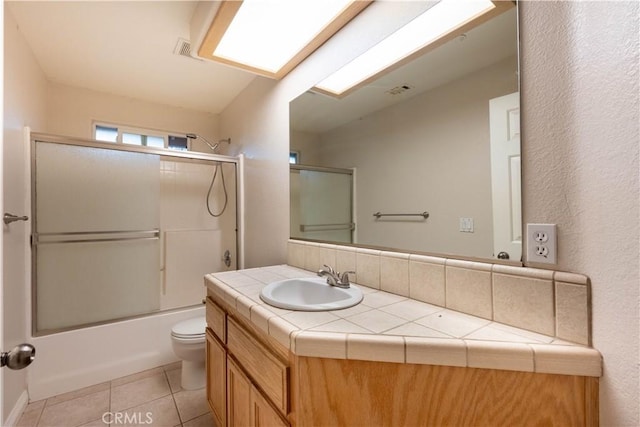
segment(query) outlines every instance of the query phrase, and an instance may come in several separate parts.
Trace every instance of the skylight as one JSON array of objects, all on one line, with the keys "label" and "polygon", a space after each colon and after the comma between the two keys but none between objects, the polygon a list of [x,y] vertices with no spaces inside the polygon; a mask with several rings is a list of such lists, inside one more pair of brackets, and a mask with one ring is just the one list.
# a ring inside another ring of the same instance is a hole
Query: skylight
[{"label": "skylight", "polygon": [[339,97],[365,84],[370,80],[402,64],[404,60],[415,54],[421,54],[426,50],[439,44],[443,39],[456,34],[467,28],[471,22],[474,27],[489,12],[496,9],[496,4],[488,0],[443,0],[438,3],[349,63],[316,85],[315,88],[327,94]]},{"label": "skylight", "polygon": [[200,56],[230,64],[271,77],[280,78],[286,74],[368,5],[370,1],[336,0],[246,0],[223,2],[199,51]]}]

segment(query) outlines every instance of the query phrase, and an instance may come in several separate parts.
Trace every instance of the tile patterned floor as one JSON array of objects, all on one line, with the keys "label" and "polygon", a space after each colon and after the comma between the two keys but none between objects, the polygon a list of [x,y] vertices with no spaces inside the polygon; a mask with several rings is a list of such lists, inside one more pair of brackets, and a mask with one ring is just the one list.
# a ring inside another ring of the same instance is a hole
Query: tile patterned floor
[{"label": "tile patterned floor", "polygon": [[205,389],[190,391],[182,389],[180,385],[180,363],[178,362],[67,393],[31,403],[26,408],[17,426],[22,427],[114,427],[124,426],[185,427],[215,427],[206,399]]}]

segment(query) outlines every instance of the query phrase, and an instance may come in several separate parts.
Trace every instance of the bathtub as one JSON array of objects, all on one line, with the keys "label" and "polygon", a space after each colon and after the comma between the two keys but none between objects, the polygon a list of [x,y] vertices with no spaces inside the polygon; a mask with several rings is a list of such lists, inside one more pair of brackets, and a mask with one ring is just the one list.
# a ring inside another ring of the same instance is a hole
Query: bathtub
[{"label": "bathtub", "polygon": [[204,306],[194,307],[151,315],[144,317],[32,338],[30,342],[36,347],[36,359],[28,369],[27,380],[30,400],[34,401],[89,386],[148,369],[178,361],[172,350],[170,334],[172,326],[176,323],[186,319],[205,315]]}]

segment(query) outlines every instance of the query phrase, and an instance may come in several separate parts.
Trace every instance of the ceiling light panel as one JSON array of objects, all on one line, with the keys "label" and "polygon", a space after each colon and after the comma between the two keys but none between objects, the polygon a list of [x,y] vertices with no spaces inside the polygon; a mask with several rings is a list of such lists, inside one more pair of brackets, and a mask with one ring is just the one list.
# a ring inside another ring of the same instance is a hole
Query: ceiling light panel
[{"label": "ceiling light panel", "polygon": [[334,96],[341,97],[367,83],[371,80],[405,63],[409,59],[441,44],[445,41],[458,35],[462,31],[467,31],[495,14],[489,12],[503,11],[511,7],[510,2],[494,2],[487,0],[442,0],[352,61],[319,83],[314,87],[321,92]]},{"label": "ceiling light panel", "polygon": [[336,0],[246,0],[223,2],[199,52],[200,56],[234,65],[271,77],[280,78],[286,74],[368,5],[370,1]]}]

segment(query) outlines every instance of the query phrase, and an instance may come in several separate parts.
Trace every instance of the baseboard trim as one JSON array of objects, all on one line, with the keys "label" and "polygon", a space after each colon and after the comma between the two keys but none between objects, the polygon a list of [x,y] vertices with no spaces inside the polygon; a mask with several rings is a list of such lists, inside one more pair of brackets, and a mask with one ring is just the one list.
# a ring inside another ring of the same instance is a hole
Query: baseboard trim
[{"label": "baseboard trim", "polygon": [[18,399],[16,403],[11,411],[8,416],[3,425],[8,426],[16,426],[19,420],[27,406],[29,401],[29,396],[27,390],[24,390]]}]

